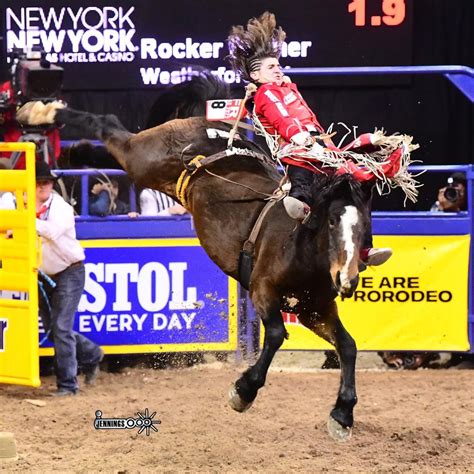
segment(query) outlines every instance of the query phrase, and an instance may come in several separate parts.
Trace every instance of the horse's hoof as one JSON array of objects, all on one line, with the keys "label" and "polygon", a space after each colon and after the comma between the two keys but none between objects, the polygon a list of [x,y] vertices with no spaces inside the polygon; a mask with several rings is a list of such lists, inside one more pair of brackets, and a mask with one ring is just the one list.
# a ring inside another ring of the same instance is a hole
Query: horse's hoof
[{"label": "horse's hoof", "polygon": [[253,402],[254,401],[248,402],[244,401],[239,395],[236,388],[234,384],[230,387],[229,392],[229,398],[228,402],[231,407],[232,408],[236,411],[241,412],[241,413],[246,411],[252,406]]},{"label": "horse's hoof", "polygon": [[328,431],[330,435],[335,441],[342,442],[346,442],[351,438],[352,434],[352,428],[350,427],[345,428],[337,421],[330,415],[327,425]]}]

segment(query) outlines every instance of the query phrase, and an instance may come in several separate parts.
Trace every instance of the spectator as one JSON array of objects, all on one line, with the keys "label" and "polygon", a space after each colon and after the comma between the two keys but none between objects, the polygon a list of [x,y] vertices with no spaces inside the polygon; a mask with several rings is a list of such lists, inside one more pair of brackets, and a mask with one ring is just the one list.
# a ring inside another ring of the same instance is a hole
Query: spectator
[{"label": "spectator", "polygon": [[467,204],[466,179],[464,173],[454,173],[447,179],[447,185],[439,189],[437,200],[432,206],[431,211],[436,212],[458,212],[467,210]]},{"label": "spectator", "polygon": [[147,188],[145,188],[140,194],[140,203],[141,215],[146,216],[161,216],[182,215],[186,213],[186,209],[167,195],[159,191]]},{"label": "spectator", "polygon": [[44,161],[36,161],[36,220],[37,232],[42,238],[42,260],[41,270],[54,281],[56,287],[49,286],[48,291],[49,308],[43,299],[40,303],[40,313],[44,326],[55,346],[55,368],[58,390],[52,395],[61,396],[75,395],[78,390],[77,372],[79,366],[85,375],[85,384],[92,384],[98,375],[99,364],[104,354],[98,345],[73,330],[74,319],[77,307],[84,288],[85,272],[83,261],[85,257],[84,252],[76,236],[73,208],[60,196],[52,191],[56,178]]},{"label": "spectator", "polygon": [[119,199],[119,185],[117,180],[113,179],[108,182],[98,182],[93,186],[91,191],[92,197],[89,206],[89,214],[98,216],[117,215],[127,214],[129,211],[129,206]]}]

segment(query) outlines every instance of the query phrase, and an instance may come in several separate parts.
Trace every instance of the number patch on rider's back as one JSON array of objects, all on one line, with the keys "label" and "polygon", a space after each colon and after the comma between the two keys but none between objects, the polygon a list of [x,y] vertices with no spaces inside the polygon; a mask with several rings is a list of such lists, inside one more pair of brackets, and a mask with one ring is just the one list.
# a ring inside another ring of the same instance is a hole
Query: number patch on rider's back
[{"label": "number patch on rider's back", "polygon": [[239,111],[240,105],[242,101],[241,99],[219,99],[217,100],[210,100],[206,102],[206,116],[207,120],[214,121],[236,119]]}]

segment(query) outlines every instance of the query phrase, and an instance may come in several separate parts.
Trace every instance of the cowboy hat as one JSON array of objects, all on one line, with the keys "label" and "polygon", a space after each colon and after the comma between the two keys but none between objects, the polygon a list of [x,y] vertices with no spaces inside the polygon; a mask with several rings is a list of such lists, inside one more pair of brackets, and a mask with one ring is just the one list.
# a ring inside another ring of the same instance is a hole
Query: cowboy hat
[{"label": "cowboy hat", "polygon": [[36,171],[36,181],[47,181],[49,180],[54,181],[58,179],[59,177],[54,174],[51,170],[47,163],[41,160],[37,160],[35,165]]}]

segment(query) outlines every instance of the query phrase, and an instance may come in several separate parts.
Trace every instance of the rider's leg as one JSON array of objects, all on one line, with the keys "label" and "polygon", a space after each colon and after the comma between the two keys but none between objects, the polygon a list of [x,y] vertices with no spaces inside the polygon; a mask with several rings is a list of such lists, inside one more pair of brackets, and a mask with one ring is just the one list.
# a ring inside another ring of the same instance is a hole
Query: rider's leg
[{"label": "rider's leg", "polygon": [[[365,265],[370,266],[376,266],[381,265],[384,263],[392,256],[393,252],[391,248],[373,248],[372,229],[372,224],[370,218],[368,224],[366,231],[361,251],[360,252],[360,259]],[[372,204],[372,189],[368,195],[367,204],[369,212],[369,216],[371,214]]]},{"label": "rider's leg", "polygon": [[314,175],[311,171],[298,166],[288,165],[288,174],[291,184],[291,189],[288,196],[283,200],[284,206],[289,216],[294,219],[300,221],[304,221],[309,216],[310,212],[311,185]]}]

